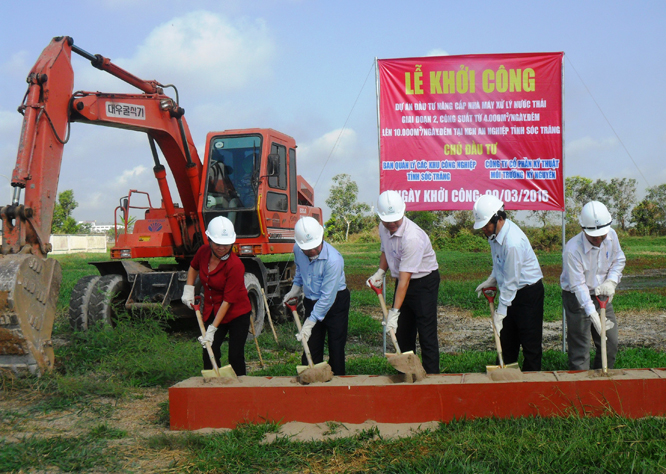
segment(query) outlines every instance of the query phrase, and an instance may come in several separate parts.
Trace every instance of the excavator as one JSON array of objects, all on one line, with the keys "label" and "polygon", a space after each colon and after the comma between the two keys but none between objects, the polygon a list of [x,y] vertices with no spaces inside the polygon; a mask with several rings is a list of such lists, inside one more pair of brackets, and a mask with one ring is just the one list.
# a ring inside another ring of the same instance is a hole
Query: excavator
[{"label": "excavator", "polygon": [[[113,324],[118,311],[166,310],[178,317],[194,317],[193,312],[180,302],[190,262],[199,247],[207,242],[205,227],[214,217],[225,216],[233,222],[238,237],[233,249],[245,264],[245,281],[252,305],[252,316],[257,336],[263,326],[267,301],[277,309],[293,278],[294,268],[291,259],[265,259],[261,256],[292,253],[295,223],[304,215],[322,221],[321,208],[315,207],[313,188],[297,173],[295,140],[273,129],[241,129],[207,133],[203,163],[195,147],[174,85],[144,80],[115,65],[106,57],[89,53],[75,45],[72,37],[55,37],[43,51],[27,77],[28,89],[18,111],[24,116],[12,180],[12,202],[0,209],[2,224],[2,254],[0,258],[0,368],[41,375],[54,367],[52,332],[62,276],[59,261],[47,257],[52,248],[49,242],[64,147],[69,139],[71,122],[105,126],[145,133],[154,163],[153,170],[161,197],[160,206],[153,206],[148,195],[148,206],[136,205],[137,195],[147,194],[133,189],[120,202],[115,215],[120,214],[126,231],[118,233],[108,261],[92,262],[99,274],[82,277],[72,289],[68,320],[75,330],[85,330],[94,323]],[[92,66],[116,77],[137,88],[140,94],[74,91],[72,52],[90,61]],[[164,161],[169,168],[181,202],[173,201]],[[130,231],[127,227],[131,212],[142,214]],[[173,88],[175,99],[164,93]],[[151,265],[156,257],[162,263]]]}]

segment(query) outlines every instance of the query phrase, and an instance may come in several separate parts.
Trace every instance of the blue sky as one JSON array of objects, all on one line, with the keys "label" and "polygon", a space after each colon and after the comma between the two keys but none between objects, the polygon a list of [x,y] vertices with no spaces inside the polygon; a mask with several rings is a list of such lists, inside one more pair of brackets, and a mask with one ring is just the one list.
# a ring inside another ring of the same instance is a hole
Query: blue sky
[{"label": "blue sky", "polygon": [[[565,176],[579,175],[591,178],[631,177],[638,180],[639,198],[646,187],[666,183],[663,155],[666,144],[666,70],[665,33],[666,1],[450,2],[263,0],[238,1],[174,0],[85,0],[53,2],[1,2],[0,9],[0,194],[9,204],[11,193],[8,181],[14,166],[22,117],[16,112],[26,90],[25,77],[42,50],[54,36],[71,35],[78,46],[91,53],[104,56],[141,78],[176,84],[188,124],[201,155],[208,131],[250,127],[271,127],[293,136],[298,143],[299,173],[314,185],[317,204],[324,207],[333,175],[348,172],[361,188],[359,199],[373,205],[379,191],[374,59],[441,55],[565,51]],[[159,202],[147,140],[143,134],[74,123],[64,155],[58,191],[73,189],[79,206],[73,214],[76,219],[111,223],[117,200],[133,188],[151,192],[154,202]],[[100,90],[106,92],[133,92],[131,87],[91,67],[88,61],[73,54],[76,90]]]}]

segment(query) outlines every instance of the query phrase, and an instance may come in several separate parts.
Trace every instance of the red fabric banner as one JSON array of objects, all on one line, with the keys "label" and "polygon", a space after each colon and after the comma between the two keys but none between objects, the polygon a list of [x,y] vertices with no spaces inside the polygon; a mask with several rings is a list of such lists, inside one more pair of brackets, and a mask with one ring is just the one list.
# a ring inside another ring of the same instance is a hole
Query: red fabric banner
[{"label": "red fabric banner", "polygon": [[520,53],[514,54],[470,55],[378,60],[379,82],[380,142],[380,191],[395,190],[401,193],[409,210],[471,210],[475,201],[481,194],[492,193],[501,199],[508,210],[564,210],[562,147],[562,53]]}]

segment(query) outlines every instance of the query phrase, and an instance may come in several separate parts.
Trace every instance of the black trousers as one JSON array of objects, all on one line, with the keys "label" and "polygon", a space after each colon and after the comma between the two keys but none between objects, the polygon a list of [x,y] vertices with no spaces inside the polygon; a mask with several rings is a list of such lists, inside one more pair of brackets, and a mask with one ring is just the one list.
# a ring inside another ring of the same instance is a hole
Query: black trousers
[{"label": "black trousers", "polygon": [[540,371],[542,358],[543,313],[544,301],[544,287],[541,279],[535,283],[518,290],[512,304],[507,309],[507,313],[500,336],[504,363],[509,364],[518,361],[520,347],[522,344],[524,360],[522,371]]},{"label": "black trousers", "polygon": [[[237,376],[246,375],[246,369],[244,353],[244,349],[250,325],[250,312],[234,319],[228,323],[219,325],[218,329],[215,333],[213,343],[211,344],[217,366],[221,367],[221,346],[227,334],[229,335],[228,348],[228,359]],[[206,348],[203,348],[203,360],[204,370],[210,370],[213,368]],[[204,323],[206,328],[212,323],[214,318],[211,316],[208,321]]]},{"label": "black trousers", "polygon": [[[327,313],[323,321],[318,321],[312,329],[311,336],[308,341],[308,345],[314,364],[323,362],[325,337],[328,333],[328,341],[329,363],[334,375],[345,375],[345,347],[347,338],[350,301],[350,291],[346,288],[339,291],[333,304]],[[316,302],[304,297],[305,318],[309,317]],[[307,359],[304,352],[302,358],[302,364],[307,365]]]},{"label": "black trousers", "polygon": [[439,374],[439,353],[437,327],[437,310],[438,292],[440,281],[439,271],[435,270],[428,275],[418,279],[411,279],[400,311],[396,336],[401,352],[416,351],[416,337],[418,332],[423,367],[428,374]]}]

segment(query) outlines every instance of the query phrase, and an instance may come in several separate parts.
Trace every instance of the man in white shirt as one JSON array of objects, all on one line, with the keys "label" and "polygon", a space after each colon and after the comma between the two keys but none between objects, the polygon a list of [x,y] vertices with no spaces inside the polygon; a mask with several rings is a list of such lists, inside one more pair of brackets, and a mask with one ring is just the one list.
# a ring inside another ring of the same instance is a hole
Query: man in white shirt
[{"label": "man in white shirt", "polygon": [[607,361],[609,369],[614,367],[618,344],[618,329],[615,315],[611,302],[616,286],[620,281],[626,260],[615,231],[611,228],[612,218],[605,205],[597,201],[591,201],[584,206],[578,219],[583,230],[567,242],[563,254],[563,271],[561,276],[562,298],[566,316],[569,370],[589,370],[590,360],[590,332],[596,348],[593,369],[602,369],[601,347],[601,322],[599,314],[599,303],[595,296],[599,295],[609,300],[606,310]]},{"label": "man in white shirt", "polygon": [[476,292],[480,298],[483,288],[496,287],[499,291],[499,301],[495,313],[495,324],[500,335],[504,362],[508,364],[518,361],[519,352],[522,345],[524,359],[523,371],[541,371],[544,293],[543,278],[539,263],[528,239],[522,230],[514,223],[506,218],[502,201],[492,195],[487,194],[481,196],[474,205],[474,229],[482,229],[490,244],[493,265],[493,269],[489,278],[478,286]]},{"label": "man in white shirt", "polygon": [[405,216],[406,205],[397,191],[384,191],[378,199],[377,212],[382,222],[379,228],[381,251],[379,268],[375,274],[369,278],[367,283],[380,289],[386,270],[390,269],[391,276],[397,280],[393,303],[387,318],[387,328],[395,331],[398,344],[402,352],[416,351],[416,337],[418,331],[423,367],[428,374],[439,374],[439,353],[437,327],[437,303],[440,278],[436,256],[428,236],[421,228]]}]

